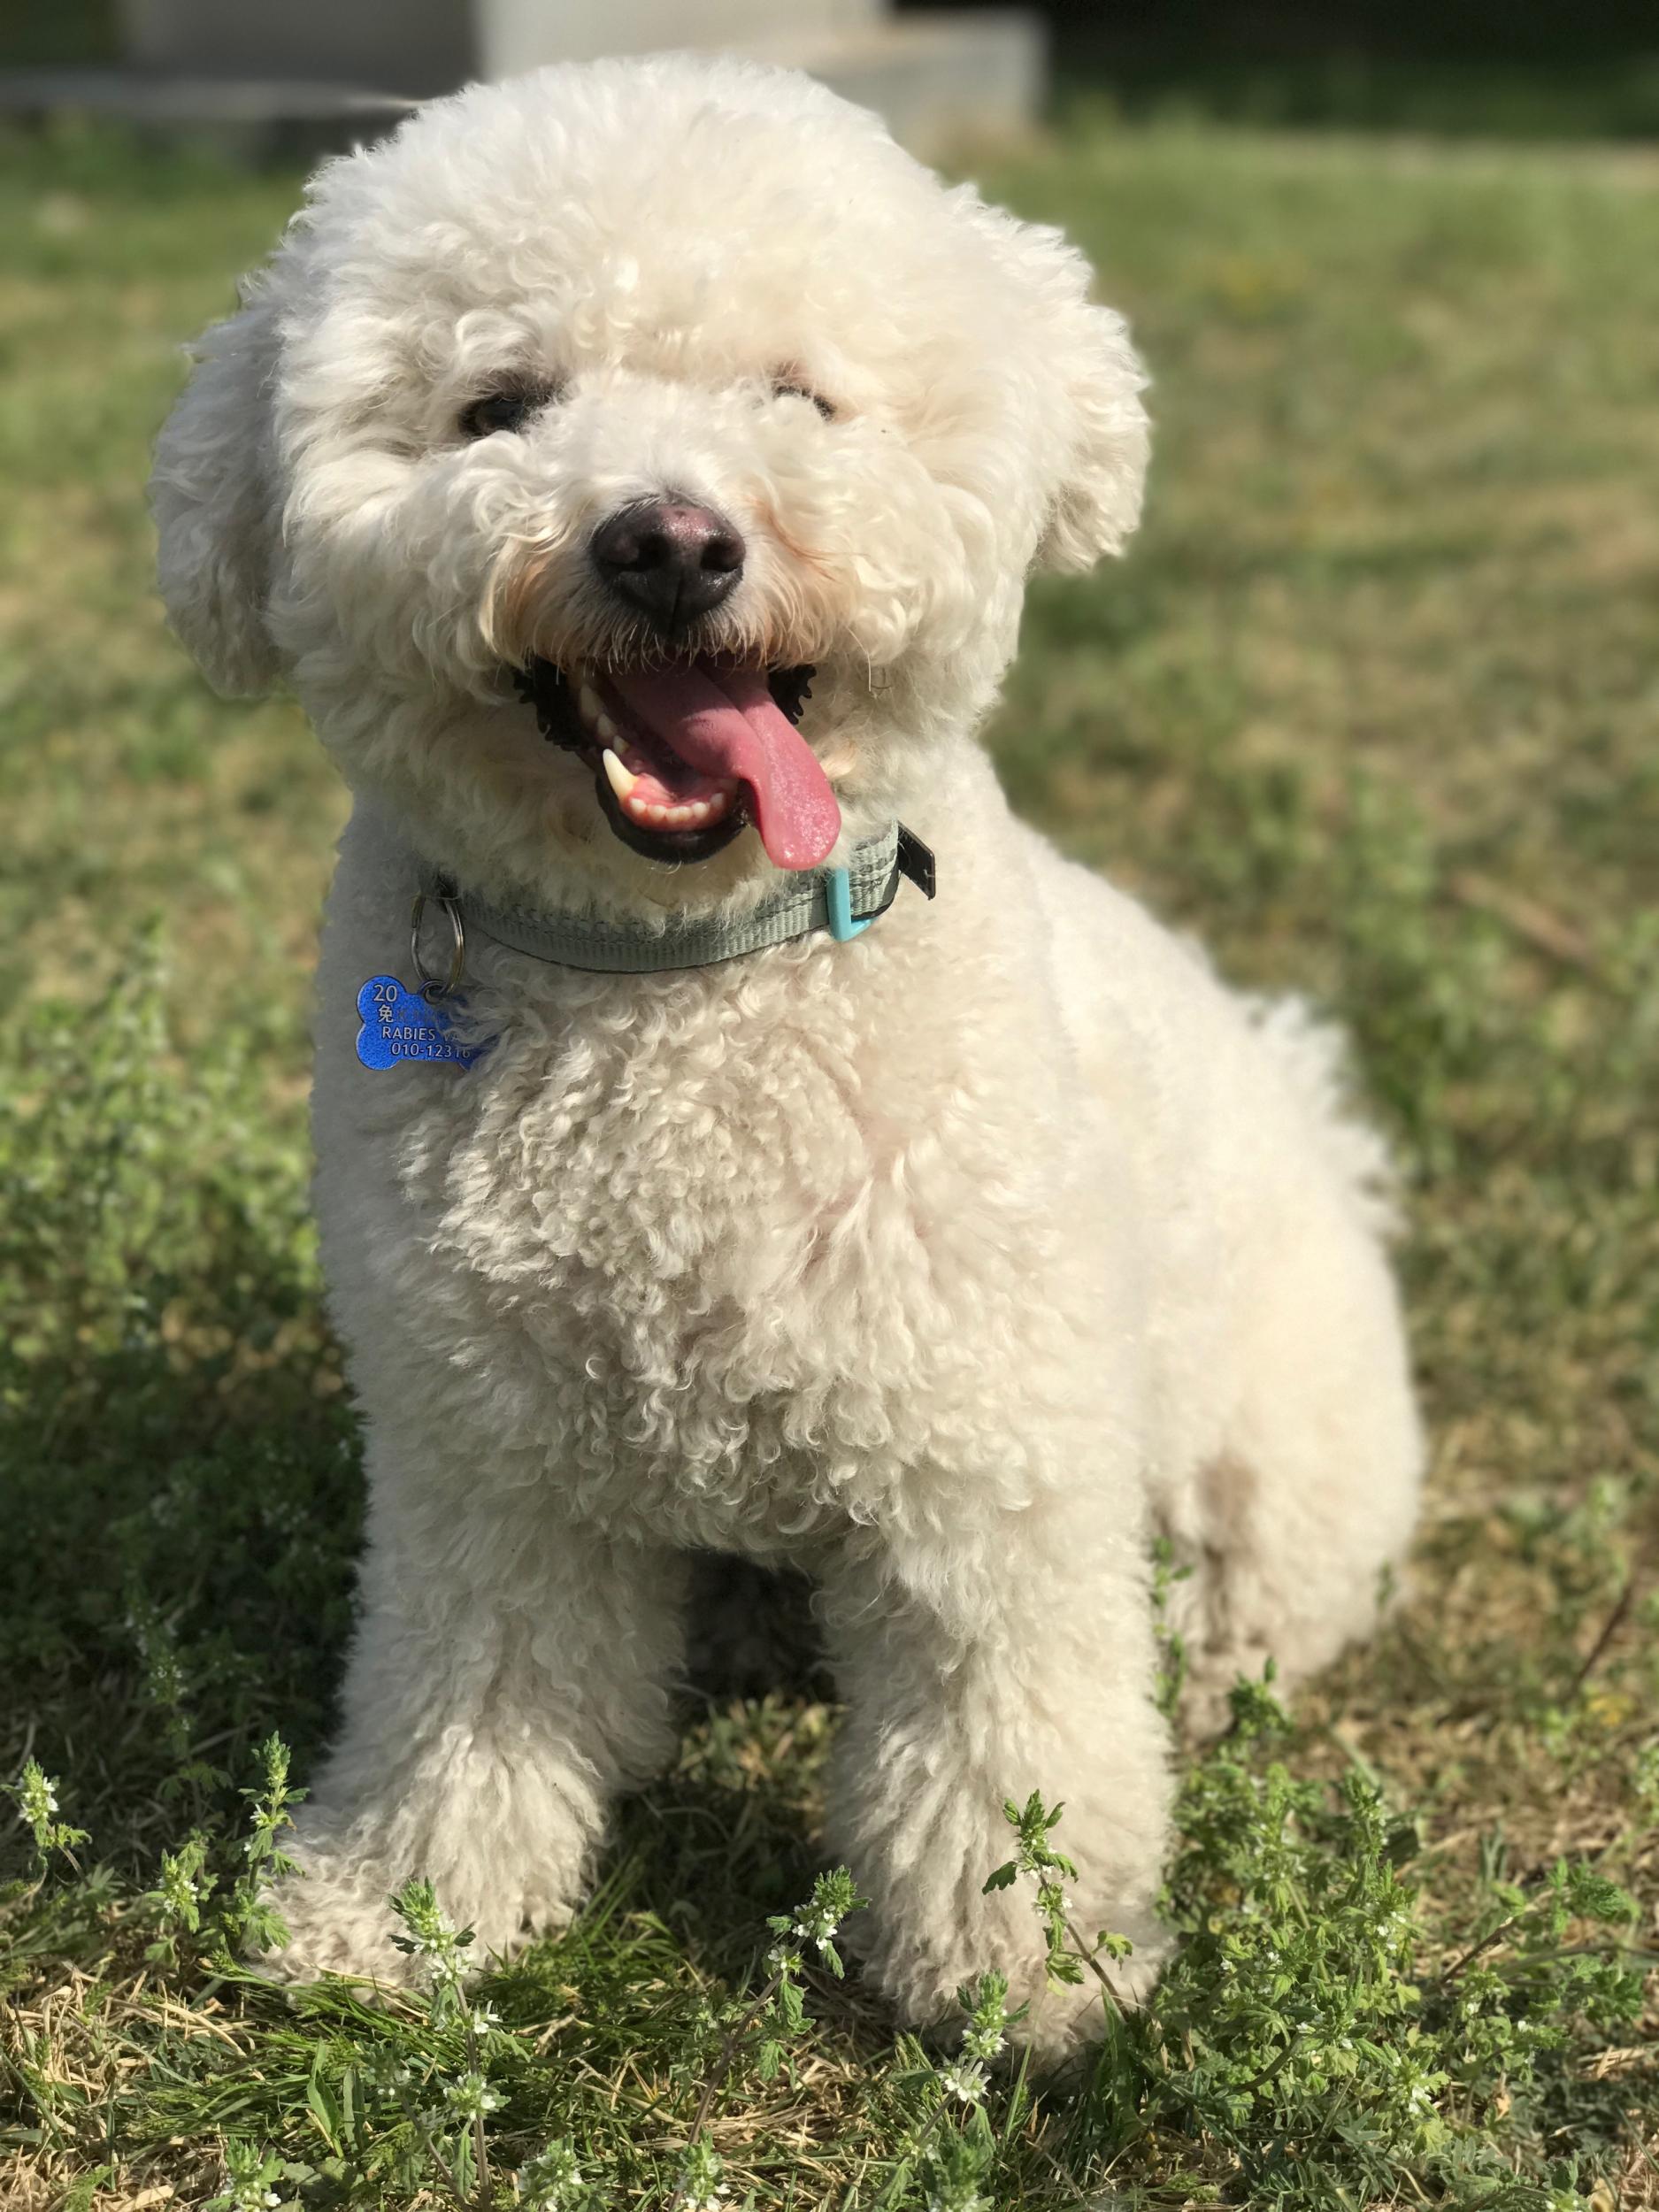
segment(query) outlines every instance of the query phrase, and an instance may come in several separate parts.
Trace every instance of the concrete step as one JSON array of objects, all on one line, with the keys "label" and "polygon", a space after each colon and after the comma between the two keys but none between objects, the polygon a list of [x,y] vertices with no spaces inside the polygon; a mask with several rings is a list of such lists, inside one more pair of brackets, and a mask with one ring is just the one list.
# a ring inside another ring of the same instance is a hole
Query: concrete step
[{"label": "concrete step", "polygon": [[0,71],[0,116],[27,123],[58,115],[107,117],[164,144],[183,141],[216,148],[233,159],[254,164],[310,162],[385,136],[417,103],[395,91],[310,80],[211,78],[154,74],[127,69],[64,67]]},{"label": "concrete step", "polygon": [[953,146],[1017,137],[1033,127],[1041,110],[1047,84],[1047,46],[1043,23],[1034,15],[1015,10],[988,10],[889,18],[825,41],[791,34],[748,42],[743,50],[809,71],[844,97],[880,112],[900,142],[925,157],[935,157]]},{"label": "concrete step", "polygon": [[119,0],[124,51],[133,64],[147,72],[188,76],[365,83],[419,97],[442,92],[471,78],[513,75],[550,61],[681,47],[737,48],[783,33],[818,42],[859,33],[883,12],[883,0],[697,0],[694,7],[683,0],[281,0],[275,5],[227,4],[227,0]]},{"label": "concrete step", "polygon": [[[789,30],[738,41],[733,50],[810,71],[844,96],[881,112],[901,142],[927,158],[957,145],[1017,135],[1030,127],[1041,109],[1047,54],[1038,19],[1012,10],[855,19],[843,0],[833,0],[843,12],[828,28],[818,17],[793,19]],[[200,57],[188,73],[158,69],[49,69],[0,72],[0,113],[33,117],[62,111],[109,114],[158,133],[209,138],[250,159],[312,157],[379,136],[416,102],[405,85],[385,74],[325,76],[290,73],[215,71]],[[522,67],[560,55],[526,54]]]},{"label": "concrete step", "polygon": [[821,44],[860,35],[884,13],[884,0],[697,0],[695,8],[682,0],[562,0],[554,7],[545,0],[473,0],[472,26],[475,73],[492,79],[508,76],[554,61],[685,48],[744,50],[779,35]]}]

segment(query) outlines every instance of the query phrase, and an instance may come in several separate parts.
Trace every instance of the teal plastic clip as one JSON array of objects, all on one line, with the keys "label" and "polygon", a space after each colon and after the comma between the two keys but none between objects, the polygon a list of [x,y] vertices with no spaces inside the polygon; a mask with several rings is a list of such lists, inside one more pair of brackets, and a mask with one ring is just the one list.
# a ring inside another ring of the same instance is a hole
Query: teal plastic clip
[{"label": "teal plastic clip", "polygon": [[874,916],[855,920],[851,910],[849,870],[842,866],[824,871],[829,932],[837,942],[848,941],[868,929]]}]

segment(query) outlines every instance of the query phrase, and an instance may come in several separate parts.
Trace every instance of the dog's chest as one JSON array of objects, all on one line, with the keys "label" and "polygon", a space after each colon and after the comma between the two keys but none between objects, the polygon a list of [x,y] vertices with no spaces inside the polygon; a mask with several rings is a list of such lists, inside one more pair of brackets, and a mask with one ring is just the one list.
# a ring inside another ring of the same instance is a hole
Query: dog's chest
[{"label": "dog's chest", "polygon": [[[472,1378],[493,1432],[516,1449],[548,1448],[559,1479],[613,1525],[620,1515],[682,1540],[783,1548],[849,1520],[877,1516],[897,1465],[926,1449],[912,1409],[933,1399],[928,1369],[967,1357],[956,1310],[963,1274],[1033,1232],[1039,1210],[1011,1199],[1010,1179],[981,1117],[943,1114],[926,1055],[909,1062],[884,1013],[845,1003],[806,960],[730,989],[661,989],[616,1003],[592,996],[567,1018],[520,1018],[480,1066],[459,1082],[442,1073],[401,1127],[385,1132],[419,1267],[434,1275],[449,1356]],[[987,1245],[987,1210],[1000,1217]]]}]

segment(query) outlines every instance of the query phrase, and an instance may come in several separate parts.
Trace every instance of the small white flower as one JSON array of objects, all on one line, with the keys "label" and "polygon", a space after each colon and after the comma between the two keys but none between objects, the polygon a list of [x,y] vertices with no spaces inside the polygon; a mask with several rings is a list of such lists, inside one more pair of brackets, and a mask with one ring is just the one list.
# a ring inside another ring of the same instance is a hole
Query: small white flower
[{"label": "small white flower", "polygon": [[276,2189],[265,2185],[257,2178],[245,2179],[235,2188],[232,2200],[238,2212],[272,2212],[282,2200]]},{"label": "small white flower", "polygon": [[974,2188],[965,2194],[957,2187],[947,2184],[931,2190],[926,2200],[926,2212],[991,2212],[990,2200]]},{"label": "small white flower", "polygon": [[826,1952],[838,1933],[840,1920],[823,1909],[800,1908],[795,1916],[795,1932],[802,1941],[813,1943],[821,1954]]},{"label": "small white flower", "polygon": [[941,2069],[939,2075],[940,2085],[946,2093],[971,2105],[978,2105],[984,2098],[987,2084],[986,2069],[975,2060],[960,2059]]},{"label": "small white flower", "polygon": [[504,2101],[481,2074],[474,2070],[464,2074],[443,2089],[445,2102],[457,2114],[469,2118],[481,2117],[498,2108]]},{"label": "small white flower", "polygon": [[495,2031],[500,2025],[500,2018],[494,2008],[486,2003],[473,2008],[468,2016],[468,2025],[475,2036],[485,2036]]},{"label": "small white flower", "polygon": [[518,2171],[519,2201],[532,2212],[564,2212],[564,2208],[572,2205],[583,2192],[583,2177],[573,2150],[567,2139],[559,2139],[550,2142]]},{"label": "small white flower", "polygon": [[1006,2037],[996,2028],[971,2025],[963,2032],[963,2055],[972,2059],[987,2062],[996,2057],[1006,2047]]}]

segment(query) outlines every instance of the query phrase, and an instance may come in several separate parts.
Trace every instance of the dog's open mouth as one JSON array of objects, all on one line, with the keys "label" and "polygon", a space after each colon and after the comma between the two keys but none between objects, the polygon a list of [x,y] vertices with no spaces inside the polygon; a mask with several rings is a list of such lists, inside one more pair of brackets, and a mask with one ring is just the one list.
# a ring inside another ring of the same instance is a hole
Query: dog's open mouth
[{"label": "dog's open mouth", "polygon": [[594,772],[597,799],[613,832],[634,850],[670,864],[701,861],[720,850],[752,821],[773,864],[792,871],[821,864],[841,833],[840,806],[817,757],[796,726],[810,688],[810,667],[764,671],[708,656],[651,669],[616,670],[580,663],[568,672],[539,657],[517,675],[519,687],[534,706],[543,736],[579,755]]}]

